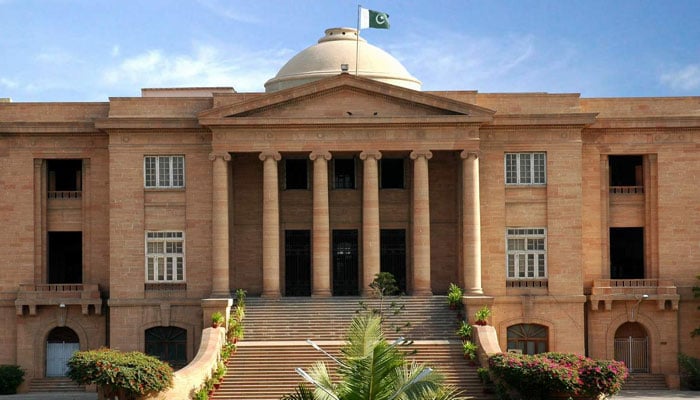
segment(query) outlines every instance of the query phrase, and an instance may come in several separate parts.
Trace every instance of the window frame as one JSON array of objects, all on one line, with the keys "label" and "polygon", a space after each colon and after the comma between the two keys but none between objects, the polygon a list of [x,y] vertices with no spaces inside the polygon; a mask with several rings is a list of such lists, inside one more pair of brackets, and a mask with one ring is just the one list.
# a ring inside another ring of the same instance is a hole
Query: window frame
[{"label": "window frame", "polygon": [[[506,152],[504,155],[504,181],[507,186],[545,186],[547,183],[547,152]],[[515,157],[515,165],[511,166],[508,159],[512,157]]]},{"label": "window frame", "polygon": [[[186,283],[185,231],[171,231],[167,230],[153,231],[145,231],[144,238],[144,246],[145,256],[144,273],[145,283]],[[162,251],[149,251],[149,244],[158,244],[162,244]],[[180,251],[168,251],[168,244],[179,244]],[[163,267],[163,274],[158,270]],[[157,260],[164,259],[162,264]],[[154,261],[149,265],[150,260]],[[163,278],[159,278],[162,274]]]},{"label": "window frame", "polygon": [[[185,173],[185,156],[180,154],[173,155],[145,155],[143,167],[144,188],[149,189],[180,189],[185,187],[186,178]],[[167,159],[167,171],[162,171],[163,163]],[[179,165],[174,164],[176,159],[181,161]],[[163,178],[167,176],[167,183],[163,183]],[[150,160],[154,160],[152,164],[148,164]]]},{"label": "window frame", "polygon": [[[505,243],[506,257],[505,263],[506,271],[506,279],[511,281],[538,280],[548,279],[547,250],[547,230],[543,227],[506,227]],[[511,248],[511,244],[515,244],[515,240],[524,240],[522,248]],[[520,265],[523,261],[525,262],[524,268]],[[541,247],[536,243],[541,240]]]},{"label": "window frame", "polygon": [[[549,351],[549,344],[550,330],[548,326],[534,323],[521,323],[508,326],[506,330],[506,339],[508,351],[514,350],[519,350],[528,355],[539,354]],[[544,333],[544,336],[533,336],[527,334],[531,333],[538,333],[538,331]],[[529,350],[531,345],[536,352],[531,353]],[[537,347],[542,347],[544,348],[537,349]],[[511,345],[515,345],[515,347],[511,347]]]}]

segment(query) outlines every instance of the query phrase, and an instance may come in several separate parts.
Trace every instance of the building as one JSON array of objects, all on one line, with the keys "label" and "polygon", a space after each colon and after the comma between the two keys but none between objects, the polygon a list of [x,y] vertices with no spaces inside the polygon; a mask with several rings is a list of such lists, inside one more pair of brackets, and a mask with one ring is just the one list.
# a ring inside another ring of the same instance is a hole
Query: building
[{"label": "building", "polygon": [[690,291],[700,270],[700,185],[700,98],[582,98],[577,94],[494,94],[464,91],[423,92],[418,81],[391,56],[361,39],[358,69],[355,65],[356,30],[337,27],[296,56],[266,83],[266,93],[238,93],[232,88],[143,89],[141,98],[114,98],[98,103],[0,103],[0,318],[0,363],[20,364],[30,379],[64,374],[61,358],[75,350],[108,346],[123,350],[164,351],[157,343],[167,343],[168,360],[182,365],[194,357],[205,319],[239,287],[253,296],[360,296],[379,270],[392,272],[409,296],[443,295],[452,281],[466,288],[466,306],[489,305],[502,349],[580,352],[592,357],[626,359],[634,372],[664,373],[671,388],[678,386],[677,352],[700,356],[700,348],[688,334],[698,325],[697,302]]}]

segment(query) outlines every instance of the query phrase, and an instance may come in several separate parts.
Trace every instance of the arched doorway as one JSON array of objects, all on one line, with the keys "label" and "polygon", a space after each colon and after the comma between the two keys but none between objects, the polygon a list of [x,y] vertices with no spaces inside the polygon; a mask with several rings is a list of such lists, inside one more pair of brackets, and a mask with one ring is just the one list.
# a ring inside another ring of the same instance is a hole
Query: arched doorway
[{"label": "arched doorway", "polygon": [[615,360],[623,361],[631,373],[649,373],[649,345],[648,334],[644,326],[637,322],[626,322],[619,327],[615,334]]},{"label": "arched doorway", "polygon": [[78,335],[72,329],[65,327],[56,327],[50,331],[47,339],[46,350],[46,377],[62,377],[66,376],[68,369],[67,362],[74,352],[78,351],[80,348]]},{"label": "arched doorway", "polygon": [[156,357],[162,361],[167,363],[175,370],[182,368],[187,364],[187,331],[181,328],[170,326],[166,327],[162,326],[158,326],[145,330],[145,350],[146,354]]},{"label": "arched doorway", "polygon": [[520,324],[507,327],[507,344],[508,351],[518,351],[524,354],[536,354],[548,351],[548,327],[537,324]]}]

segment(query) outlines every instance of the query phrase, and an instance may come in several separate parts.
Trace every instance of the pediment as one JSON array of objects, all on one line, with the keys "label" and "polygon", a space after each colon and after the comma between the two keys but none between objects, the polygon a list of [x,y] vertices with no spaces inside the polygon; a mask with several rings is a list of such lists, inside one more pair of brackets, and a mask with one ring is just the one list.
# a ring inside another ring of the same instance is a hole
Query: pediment
[{"label": "pediment", "polygon": [[490,121],[493,117],[494,111],[473,105],[430,94],[347,74],[336,76],[296,87],[260,96],[248,101],[219,107],[199,114],[200,121],[203,125],[216,124],[215,120],[230,119],[298,119],[316,120],[346,118],[407,118],[454,117],[461,120],[465,118],[476,121]]}]

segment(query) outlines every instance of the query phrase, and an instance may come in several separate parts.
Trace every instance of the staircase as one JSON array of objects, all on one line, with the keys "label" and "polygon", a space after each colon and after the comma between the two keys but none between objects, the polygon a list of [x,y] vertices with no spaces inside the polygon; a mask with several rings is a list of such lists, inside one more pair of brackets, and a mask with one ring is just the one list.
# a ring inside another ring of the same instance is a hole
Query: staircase
[{"label": "staircase", "polygon": [[630,374],[622,388],[623,391],[634,391],[657,390],[667,390],[669,389],[666,383],[665,376],[662,374],[636,373]]},{"label": "staircase", "polygon": [[[307,338],[312,340],[332,356],[338,356],[350,323],[359,308],[359,300],[367,301],[370,307],[379,308],[379,302],[355,297],[343,298],[293,298],[271,299],[251,298],[247,299],[245,325],[245,340],[238,343],[238,351],[230,358],[227,374],[220,388],[214,392],[212,399],[251,400],[278,400],[284,395],[292,392],[303,379],[295,372],[295,368],[300,367],[307,371],[318,361],[323,361],[331,371],[335,371],[335,363],[327,356],[316,350],[306,342]],[[445,296],[393,299],[406,307],[400,314],[387,316],[385,324],[386,336],[390,341],[401,335],[415,342],[406,348],[410,359],[427,364],[444,375],[446,383],[456,386],[475,399],[494,399],[482,393],[482,386],[477,375],[475,366],[469,366],[463,357],[461,343],[455,335],[458,321],[454,311],[448,309]],[[388,331],[391,326],[403,326],[410,321],[410,327],[402,328],[399,334]]]},{"label": "staircase", "polygon": [[80,385],[68,378],[42,378],[38,379],[33,379],[30,381],[28,391],[31,392],[49,392],[53,393],[60,392],[85,392],[85,386]]}]

